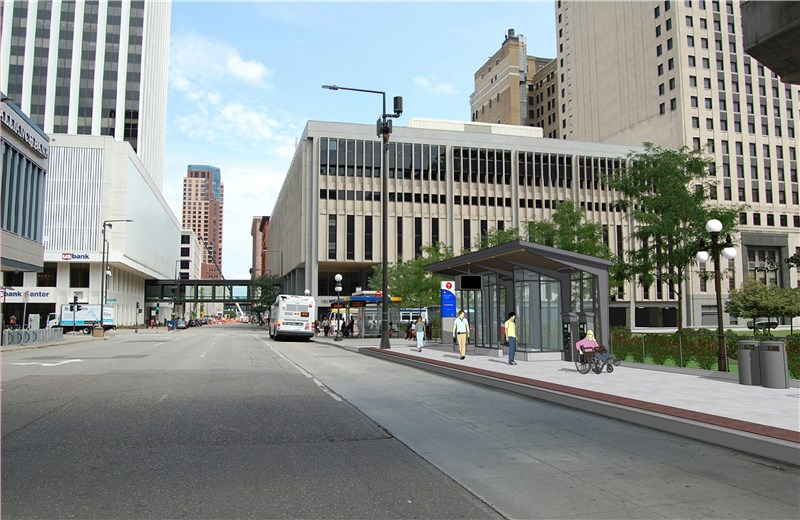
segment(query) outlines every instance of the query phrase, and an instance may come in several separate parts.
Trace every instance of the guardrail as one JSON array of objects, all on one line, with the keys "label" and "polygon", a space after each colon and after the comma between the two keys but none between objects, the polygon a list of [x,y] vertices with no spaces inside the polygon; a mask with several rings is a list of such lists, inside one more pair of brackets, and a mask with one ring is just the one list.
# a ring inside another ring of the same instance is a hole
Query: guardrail
[{"label": "guardrail", "polygon": [[63,329],[59,328],[53,328],[49,329],[7,329],[2,332],[3,346],[15,346],[56,341],[63,339]]}]

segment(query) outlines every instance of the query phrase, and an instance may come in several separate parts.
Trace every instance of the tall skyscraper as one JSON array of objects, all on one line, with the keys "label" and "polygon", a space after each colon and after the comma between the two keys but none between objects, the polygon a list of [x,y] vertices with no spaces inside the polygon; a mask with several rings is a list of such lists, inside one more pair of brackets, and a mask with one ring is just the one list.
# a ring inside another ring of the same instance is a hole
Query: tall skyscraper
[{"label": "tall skyscraper", "polygon": [[13,99],[30,118],[48,134],[110,135],[130,143],[160,190],[163,184],[163,161],[166,119],[167,81],[171,5],[169,1],[120,0],[44,1],[5,0],[2,4],[2,43],[0,89]]},{"label": "tall skyscraper", "polygon": [[222,261],[224,186],[221,181],[221,174],[219,168],[205,165],[189,165],[183,186],[183,228],[194,230],[198,238],[204,245],[204,250],[202,258],[201,278],[222,278]]}]

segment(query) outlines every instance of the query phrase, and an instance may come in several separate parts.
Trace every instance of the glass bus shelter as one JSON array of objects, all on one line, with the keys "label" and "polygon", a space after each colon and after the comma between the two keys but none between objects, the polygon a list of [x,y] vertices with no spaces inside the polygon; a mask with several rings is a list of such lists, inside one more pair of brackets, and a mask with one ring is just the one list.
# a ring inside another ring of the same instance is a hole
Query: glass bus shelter
[{"label": "glass bus shelter", "polygon": [[[609,293],[608,270],[612,263],[607,260],[518,240],[429,265],[426,270],[456,280],[456,308],[465,310],[472,329],[469,341],[476,353],[495,355],[502,351],[505,341],[502,328],[509,311],[516,311],[517,348],[523,359],[527,359],[526,353],[541,352],[565,352],[564,357],[569,360],[575,343],[591,328],[602,345],[609,345]],[[476,290],[461,290],[459,280],[462,275],[481,275],[481,288]],[[451,338],[452,320],[448,324],[443,320],[443,342]]]}]

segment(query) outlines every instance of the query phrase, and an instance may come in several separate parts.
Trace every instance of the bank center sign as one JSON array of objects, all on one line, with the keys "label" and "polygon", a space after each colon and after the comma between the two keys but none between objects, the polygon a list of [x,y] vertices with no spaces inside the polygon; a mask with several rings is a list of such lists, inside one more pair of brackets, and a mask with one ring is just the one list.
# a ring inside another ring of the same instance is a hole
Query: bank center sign
[{"label": "bank center sign", "polygon": [[5,287],[0,290],[0,297],[4,303],[56,303],[56,287],[36,287],[32,288],[18,287]]}]

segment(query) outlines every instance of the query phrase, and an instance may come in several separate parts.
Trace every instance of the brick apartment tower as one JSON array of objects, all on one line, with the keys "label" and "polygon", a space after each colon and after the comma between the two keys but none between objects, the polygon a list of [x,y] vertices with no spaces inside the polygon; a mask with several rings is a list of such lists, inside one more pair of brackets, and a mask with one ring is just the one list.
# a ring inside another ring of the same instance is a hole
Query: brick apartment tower
[{"label": "brick apartment tower", "polygon": [[183,187],[183,227],[194,230],[204,249],[202,256],[201,275],[202,279],[222,279],[222,249],[224,189],[219,168],[205,165],[188,165]]}]

